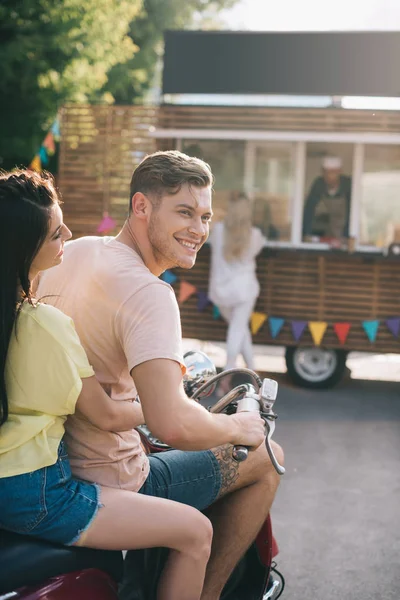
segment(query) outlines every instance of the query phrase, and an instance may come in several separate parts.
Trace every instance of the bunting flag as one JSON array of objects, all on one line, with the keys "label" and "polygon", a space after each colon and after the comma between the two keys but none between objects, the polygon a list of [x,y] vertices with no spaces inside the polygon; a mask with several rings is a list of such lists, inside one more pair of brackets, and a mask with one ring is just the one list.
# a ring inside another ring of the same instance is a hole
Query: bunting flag
[{"label": "bunting flag", "polygon": [[291,321],[291,325],[292,331],[293,336],[296,341],[299,341],[307,325],[307,322],[305,321],[293,320],[295,321]]},{"label": "bunting flag", "polygon": [[53,123],[50,130],[52,133],[56,141],[59,141],[61,137],[60,129],[59,118],[57,117]]},{"label": "bunting flag", "polygon": [[272,338],[276,338],[284,324],[285,320],[283,318],[273,317],[269,317],[268,322]]},{"label": "bunting flag", "polygon": [[202,291],[198,291],[198,295],[197,310],[200,312],[204,311],[210,302],[211,302],[206,292]]},{"label": "bunting flag", "polygon": [[179,305],[183,303],[187,300],[194,294],[197,292],[197,287],[185,281],[181,280],[180,285],[178,301]]},{"label": "bunting flag", "polygon": [[[279,335],[286,321],[289,322],[294,340],[298,342],[301,338],[308,325],[313,341],[317,347],[321,344],[328,326],[332,327],[340,343],[345,344],[354,323],[344,321],[336,322],[298,320],[286,319],[279,317],[273,317],[261,312],[252,312],[250,323],[252,335],[257,335],[267,319],[271,338],[276,339]],[[193,295],[197,294],[197,310],[203,313],[209,305],[212,309],[212,319],[217,320],[222,317],[218,306],[213,304],[209,297],[207,292],[186,281],[181,279],[171,271],[167,270],[161,276],[162,280],[172,285],[176,282],[180,283],[177,293],[179,305],[183,303]],[[380,320],[368,320],[361,323],[364,330],[370,342],[373,343],[376,339],[380,323]],[[384,320],[389,330],[396,339],[400,337],[400,316],[393,316]],[[102,222],[99,226],[98,231],[103,233],[109,231],[115,227],[115,221],[108,214],[104,213]],[[40,158],[38,154],[33,160],[37,160],[40,166]]]},{"label": "bunting flag", "polygon": [[310,321],[308,324],[313,340],[315,345],[319,346],[320,345],[326,330],[327,326],[327,322],[320,322]]},{"label": "bunting flag", "polygon": [[33,159],[30,164],[28,168],[34,171],[41,172],[42,168],[41,159],[40,161],[40,157],[37,153]]},{"label": "bunting flag", "polygon": [[256,335],[264,323],[267,318],[267,315],[263,313],[257,312],[253,312],[251,316],[251,329],[252,335]]},{"label": "bunting flag", "polygon": [[161,275],[161,279],[167,283],[171,285],[176,282],[178,278],[177,277],[175,274],[168,270],[167,270]]},{"label": "bunting flag", "polygon": [[362,325],[367,336],[370,342],[374,342],[376,338],[380,322],[379,320],[371,320],[369,321],[364,321],[363,320]]},{"label": "bunting flag", "polygon": [[37,153],[30,163],[28,168],[37,172],[41,172],[43,168],[47,166],[49,162],[49,156],[52,156],[55,152],[56,148],[55,145],[55,141],[59,141],[61,136],[60,131],[59,119],[57,117],[46,135]]},{"label": "bunting flag", "polygon": [[41,162],[42,166],[47,166],[49,160],[46,148],[42,145],[39,150],[39,155]]},{"label": "bunting flag", "polygon": [[213,319],[217,320],[218,319],[221,317],[220,311],[217,305],[213,305]]},{"label": "bunting flag", "polygon": [[400,329],[400,317],[392,317],[394,318],[389,318],[385,321],[387,326],[389,330],[393,335],[395,338],[399,337]]},{"label": "bunting flag", "polygon": [[338,322],[333,325],[334,330],[341,344],[345,343],[348,336],[350,330],[351,324],[347,322]]},{"label": "bunting flag", "polygon": [[56,149],[55,147],[55,143],[54,136],[52,132],[53,131],[49,131],[44,140],[42,145],[47,151],[48,155],[50,155],[50,156],[54,154]]},{"label": "bunting flag", "polygon": [[97,232],[100,233],[106,233],[110,232],[116,227],[116,223],[115,220],[110,217],[107,212],[103,212],[103,218],[98,227],[97,228]]}]

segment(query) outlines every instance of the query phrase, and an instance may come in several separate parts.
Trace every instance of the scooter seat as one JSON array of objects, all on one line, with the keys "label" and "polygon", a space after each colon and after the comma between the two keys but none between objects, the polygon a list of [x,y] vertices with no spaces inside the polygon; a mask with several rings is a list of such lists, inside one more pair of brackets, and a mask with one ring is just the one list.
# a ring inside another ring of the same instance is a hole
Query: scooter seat
[{"label": "scooter seat", "polygon": [[24,536],[2,530],[0,530],[0,594],[7,593],[24,586],[36,585],[54,576],[91,568],[95,568],[106,572],[117,582],[121,579],[123,570],[123,559],[122,552],[99,550],[84,548],[62,546],[50,543],[28,536]]}]

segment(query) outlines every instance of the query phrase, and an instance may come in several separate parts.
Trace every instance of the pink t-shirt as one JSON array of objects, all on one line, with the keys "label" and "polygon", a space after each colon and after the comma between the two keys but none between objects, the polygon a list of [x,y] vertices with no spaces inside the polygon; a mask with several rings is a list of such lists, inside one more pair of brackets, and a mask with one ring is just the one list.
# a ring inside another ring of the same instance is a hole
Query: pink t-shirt
[{"label": "pink t-shirt", "polygon": [[[132,368],[148,360],[162,358],[178,361],[183,367],[182,342],[179,308],[172,288],[151,273],[135,251],[111,237],[84,237],[66,244],[63,263],[42,273],[36,296],[55,306],[72,318],[82,344],[95,371],[97,378],[113,399],[122,401],[135,398],[136,390],[130,372]],[[74,415],[68,418],[66,425],[66,438],[73,472],[77,477],[104,485],[137,491],[142,485],[148,474],[148,460],[142,449],[138,433],[134,430],[119,433],[105,432],[94,426],[81,416]]]}]

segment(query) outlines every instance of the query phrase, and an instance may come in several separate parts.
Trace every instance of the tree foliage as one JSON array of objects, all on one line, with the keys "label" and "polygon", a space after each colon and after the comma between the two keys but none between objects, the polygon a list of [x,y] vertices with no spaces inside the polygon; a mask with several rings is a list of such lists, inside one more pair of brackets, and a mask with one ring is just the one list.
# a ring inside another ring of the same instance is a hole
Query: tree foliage
[{"label": "tree foliage", "polygon": [[117,104],[129,104],[140,101],[154,80],[157,67],[160,63],[163,52],[163,32],[170,29],[213,28],[221,26],[218,16],[221,9],[230,7],[235,4],[237,0],[144,0],[142,12],[130,23],[129,35],[138,47],[138,52],[124,64],[117,64],[110,70],[107,83],[104,87],[112,96]]},{"label": "tree foliage", "polygon": [[83,102],[103,86],[107,80],[107,73],[113,65],[130,60],[137,49],[128,34],[129,25],[141,8],[141,0],[2,0],[0,7],[0,62],[2,66],[0,82],[0,155],[6,168],[15,164],[29,162],[41,141],[44,132],[55,115],[58,107],[66,102]]},{"label": "tree foliage", "polygon": [[167,29],[201,26],[201,17],[213,22],[220,9],[230,6],[237,0],[0,0],[0,61],[1,67],[0,90],[0,167],[9,168],[17,164],[27,164],[36,152],[46,131],[60,106],[68,102],[106,102],[130,103],[140,100],[152,81],[162,53],[163,32]]}]

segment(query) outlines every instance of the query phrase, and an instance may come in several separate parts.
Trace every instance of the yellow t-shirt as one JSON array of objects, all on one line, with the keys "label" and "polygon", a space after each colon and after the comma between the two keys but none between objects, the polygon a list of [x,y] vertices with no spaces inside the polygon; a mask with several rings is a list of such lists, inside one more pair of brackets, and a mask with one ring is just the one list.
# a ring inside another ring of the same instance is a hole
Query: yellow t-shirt
[{"label": "yellow t-shirt", "polygon": [[0,428],[0,477],[12,476],[32,471],[56,463],[58,447],[64,433],[64,422],[68,414],[74,413],[76,403],[82,388],[81,378],[89,377],[94,375],[71,319],[54,307],[39,303],[34,307],[26,302],[21,309],[9,344],[5,373],[9,410],[8,420]]}]

